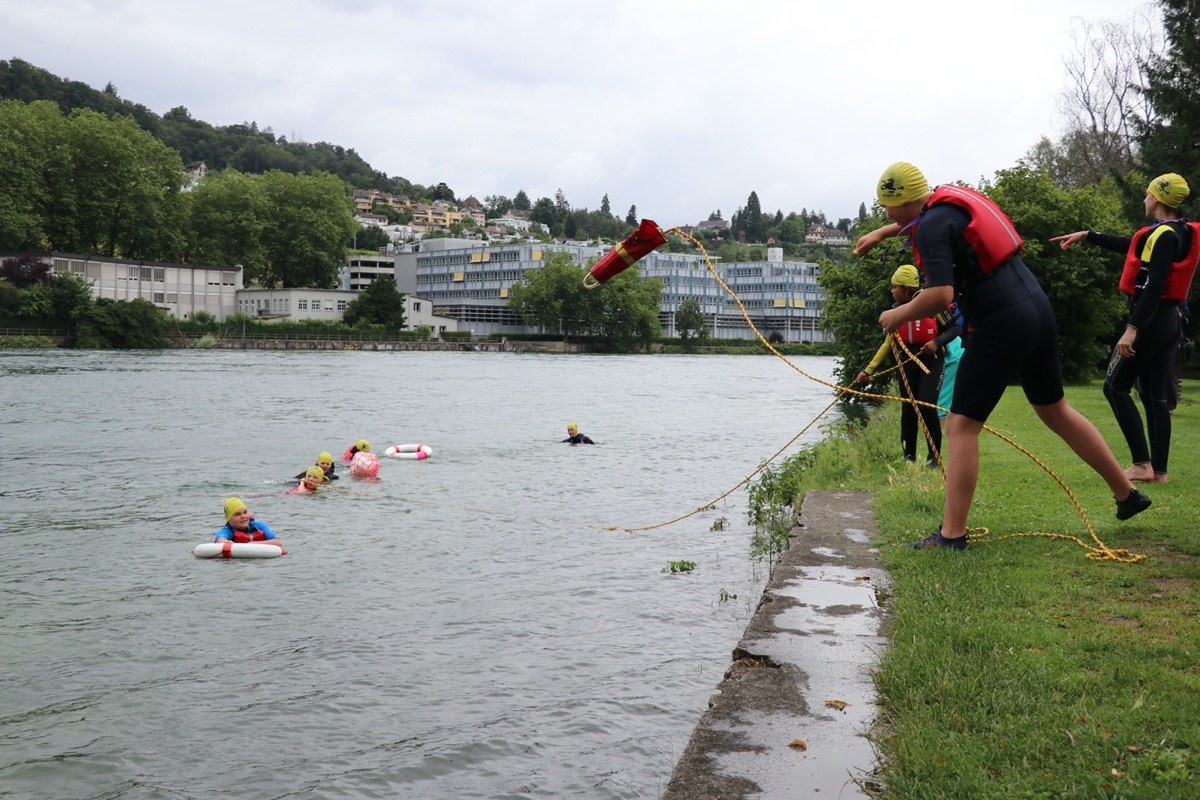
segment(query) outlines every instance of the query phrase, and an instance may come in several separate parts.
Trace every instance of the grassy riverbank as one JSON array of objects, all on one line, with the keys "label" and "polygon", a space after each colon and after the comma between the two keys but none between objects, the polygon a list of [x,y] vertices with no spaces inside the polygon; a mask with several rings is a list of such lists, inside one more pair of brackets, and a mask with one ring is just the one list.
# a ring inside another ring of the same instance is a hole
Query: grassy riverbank
[{"label": "grassy riverbank", "polygon": [[[981,441],[981,479],[969,525],[989,527],[965,552],[905,550],[893,545],[927,536],[939,524],[943,494],[938,471],[899,462],[898,414],[893,403],[853,436],[832,436],[812,453],[793,459],[804,468],[767,473],[759,487],[766,494],[841,487],[872,490],[883,558],[894,580],[886,604],[891,642],[876,675],[881,704],[876,742],[886,761],[880,776],[890,798],[1127,798],[1194,798],[1200,796],[1200,430],[1200,385],[1189,381],[1175,416],[1170,485],[1146,485],[1154,507],[1130,521],[1116,522],[1113,501],[1102,482],[1038,421],[1018,388],[1011,388],[989,423],[1046,463],[1075,494],[1094,526],[1096,541],[1061,486],[1026,456],[986,431]],[[1129,455],[1098,385],[1068,388],[1068,400],[1099,426],[1123,464]],[[1146,557],[1135,564],[1088,558],[1105,554],[1105,547]]]}]

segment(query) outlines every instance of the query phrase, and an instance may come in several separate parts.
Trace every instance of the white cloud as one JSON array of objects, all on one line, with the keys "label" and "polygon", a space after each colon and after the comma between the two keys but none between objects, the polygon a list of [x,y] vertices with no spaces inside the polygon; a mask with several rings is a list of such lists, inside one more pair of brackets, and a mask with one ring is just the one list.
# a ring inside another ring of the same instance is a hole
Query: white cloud
[{"label": "white cloud", "polygon": [[516,0],[508,4],[309,0],[284,5],[232,0],[153,2],[149,0],[47,0],[0,10],[0,58],[17,58],[97,88],[114,82],[122,96],[161,114],[182,104],[197,118],[219,126],[253,120],[279,135],[352,147],[375,168],[425,185],[445,181],[459,196],[527,193],[534,199],[562,189],[572,205],[596,209],[605,193],[620,216],[631,206],[665,226],[698,221],[719,207],[727,218],[755,190],[765,210],[822,209],[832,219],[856,214],[860,202],[871,202],[874,179],[892,160],[912,160],[935,182],[977,179],[1013,165],[1042,135],[1057,136],[1056,99],[1066,82],[1063,67],[1073,17],[1125,20],[1142,4],[1133,0],[1014,0],[998,5],[933,0],[819,5],[750,0],[739,3],[615,0],[599,3]]}]

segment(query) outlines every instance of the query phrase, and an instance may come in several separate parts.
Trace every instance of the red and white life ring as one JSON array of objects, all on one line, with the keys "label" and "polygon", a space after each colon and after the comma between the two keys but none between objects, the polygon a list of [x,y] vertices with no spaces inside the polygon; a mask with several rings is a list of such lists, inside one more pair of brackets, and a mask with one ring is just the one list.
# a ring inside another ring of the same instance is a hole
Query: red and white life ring
[{"label": "red and white life ring", "polygon": [[193,548],[192,553],[197,558],[272,558],[287,554],[284,549],[275,545],[260,543],[232,543],[227,541],[202,543]]},{"label": "red and white life ring", "polygon": [[396,458],[422,460],[428,458],[432,455],[432,450],[429,446],[422,444],[403,444],[388,447],[385,451],[385,456],[392,458]]}]

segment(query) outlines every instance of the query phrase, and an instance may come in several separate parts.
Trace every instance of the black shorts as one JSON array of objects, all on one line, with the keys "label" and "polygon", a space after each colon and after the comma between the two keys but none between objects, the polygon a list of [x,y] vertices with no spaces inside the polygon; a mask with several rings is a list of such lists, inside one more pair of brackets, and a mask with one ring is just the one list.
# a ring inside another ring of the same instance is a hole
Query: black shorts
[{"label": "black shorts", "polygon": [[962,307],[969,329],[955,384],[951,412],[984,423],[1014,378],[1018,379],[1029,402],[1034,405],[1052,405],[1064,397],[1056,320],[1051,304],[1033,276],[1017,257],[1006,263],[963,295]]}]

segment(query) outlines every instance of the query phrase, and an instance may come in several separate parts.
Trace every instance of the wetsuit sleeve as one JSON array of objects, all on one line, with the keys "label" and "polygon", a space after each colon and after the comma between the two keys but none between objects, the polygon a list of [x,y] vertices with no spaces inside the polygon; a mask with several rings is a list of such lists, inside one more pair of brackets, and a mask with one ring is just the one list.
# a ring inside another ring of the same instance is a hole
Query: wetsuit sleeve
[{"label": "wetsuit sleeve", "polygon": [[585,435],[582,438],[582,442],[588,444],[596,444],[596,442],[592,440],[592,439]]},{"label": "wetsuit sleeve", "polygon": [[891,352],[890,337],[886,338],[864,370],[869,375],[873,375],[874,373],[884,361]]},{"label": "wetsuit sleeve", "polygon": [[925,213],[917,228],[914,239],[921,258],[921,265],[926,277],[926,286],[955,286],[956,278],[963,279],[967,276],[955,276],[954,245],[961,238],[970,220],[970,215],[964,210],[946,203],[931,206]]},{"label": "wetsuit sleeve", "polygon": [[1132,241],[1132,237],[1124,236],[1119,236],[1101,233],[1089,230],[1085,240],[1089,244],[1093,244],[1107,250],[1124,254],[1128,251]]},{"label": "wetsuit sleeve", "polygon": [[1148,324],[1156,312],[1171,271],[1172,263],[1175,259],[1180,242],[1177,232],[1169,225],[1160,225],[1149,234],[1142,250],[1141,257],[1148,270],[1146,284],[1133,300],[1127,324],[1140,330]]},{"label": "wetsuit sleeve", "polygon": [[955,323],[950,325],[940,326],[941,332],[935,337],[934,341],[937,345],[939,349],[943,349],[953,340],[957,338],[961,335],[961,327]]},{"label": "wetsuit sleeve", "polygon": [[227,524],[217,531],[214,536],[214,542],[228,541],[232,541],[232,532]]}]

